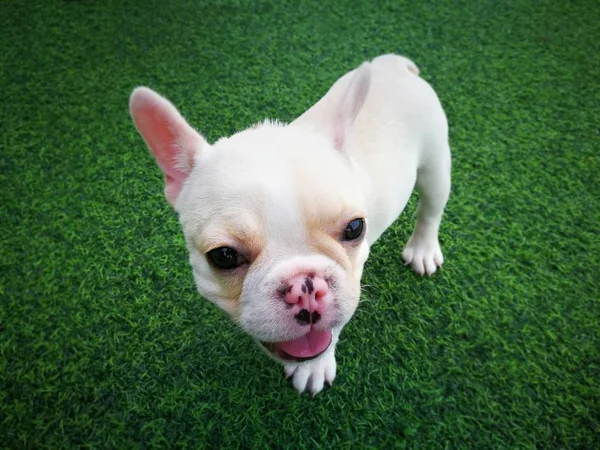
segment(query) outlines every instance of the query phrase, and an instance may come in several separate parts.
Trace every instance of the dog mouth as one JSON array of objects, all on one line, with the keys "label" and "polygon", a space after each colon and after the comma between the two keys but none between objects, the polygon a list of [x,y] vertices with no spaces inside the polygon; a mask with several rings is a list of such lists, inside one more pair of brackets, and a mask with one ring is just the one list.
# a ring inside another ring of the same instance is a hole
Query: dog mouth
[{"label": "dog mouth", "polygon": [[286,361],[290,361],[301,362],[310,360],[316,358],[328,349],[332,341],[332,335],[331,330],[326,330],[320,331],[316,330],[312,330],[303,336],[294,340],[278,342],[261,342],[261,344],[275,356],[280,359]]}]

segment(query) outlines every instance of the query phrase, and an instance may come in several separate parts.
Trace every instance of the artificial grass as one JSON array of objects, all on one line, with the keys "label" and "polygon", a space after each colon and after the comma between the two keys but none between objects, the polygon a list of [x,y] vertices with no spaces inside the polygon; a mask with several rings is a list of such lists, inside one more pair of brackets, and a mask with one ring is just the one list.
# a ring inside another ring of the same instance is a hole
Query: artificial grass
[{"label": "artificial grass", "polygon": [[[517,0],[464,2],[338,1],[79,1],[6,1],[0,4],[0,148],[0,296],[0,447],[11,448],[241,447],[246,448],[600,448],[600,282],[599,132],[600,114],[600,9],[595,1],[566,2]],[[447,264],[433,278],[420,278],[401,265],[400,252],[414,225],[415,200],[375,247],[365,271],[363,303],[339,342],[337,383],[315,398],[298,395],[271,361],[215,307],[197,296],[177,220],[162,196],[162,177],[128,117],[127,102],[132,88],[143,83],[166,95],[212,140],[270,116],[289,121],[318,99],[336,78],[364,60],[389,51],[411,56],[437,91],[449,116],[453,154],[453,191],[441,233]]]}]

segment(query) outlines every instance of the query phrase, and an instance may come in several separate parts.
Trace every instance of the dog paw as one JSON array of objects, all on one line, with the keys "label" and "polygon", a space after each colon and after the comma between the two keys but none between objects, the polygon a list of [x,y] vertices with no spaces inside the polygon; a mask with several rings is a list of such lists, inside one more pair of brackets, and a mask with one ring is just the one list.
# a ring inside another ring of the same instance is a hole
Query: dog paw
[{"label": "dog paw", "polygon": [[307,391],[314,396],[320,392],[324,387],[326,381],[330,386],[335,379],[336,373],[336,361],[334,352],[329,352],[317,359],[301,363],[286,363],[283,368],[287,378],[292,377],[292,383],[295,389],[300,393]]},{"label": "dog paw", "polygon": [[428,238],[421,236],[416,236],[414,233],[409,240],[402,254],[405,265],[410,265],[414,271],[421,275],[431,275],[436,272],[437,268],[442,266],[444,259],[437,237]]}]

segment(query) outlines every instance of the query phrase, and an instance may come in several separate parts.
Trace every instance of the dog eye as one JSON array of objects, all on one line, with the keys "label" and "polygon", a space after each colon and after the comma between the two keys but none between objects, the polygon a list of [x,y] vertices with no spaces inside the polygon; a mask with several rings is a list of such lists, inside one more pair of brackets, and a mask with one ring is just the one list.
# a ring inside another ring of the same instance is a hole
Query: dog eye
[{"label": "dog eye", "polygon": [[241,265],[246,262],[245,258],[238,252],[234,249],[229,247],[219,247],[208,252],[207,257],[208,261],[216,267],[220,269],[233,269]]},{"label": "dog eye", "polygon": [[364,219],[360,218],[355,219],[348,223],[344,231],[343,240],[350,241],[355,240],[359,238],[363,235],[364,227]]}]

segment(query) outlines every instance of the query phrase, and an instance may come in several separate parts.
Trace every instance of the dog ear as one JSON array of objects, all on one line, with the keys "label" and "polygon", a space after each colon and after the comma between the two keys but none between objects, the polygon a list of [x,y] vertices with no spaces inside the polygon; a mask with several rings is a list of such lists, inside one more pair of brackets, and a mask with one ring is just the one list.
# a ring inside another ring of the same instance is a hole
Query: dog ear
[{"label": "dog ear", "polygon": [[205,139],[187,123],[174,106],[169,101],[152,90],[145,87],[138,87],[132,93],[129,104],[130,112],[136,127],[156,159],[157,164],[165,175],[165,194],[169,203],[174,207],[185,180],[193,168],[195,155],[208,145]]},{"label": "dog ear", "polygon": [[324,97],[292,123],[311,127],[328,136],[336,149],[343,152],[354,122],[364,103],[370,87],[371,79],[370,64],[366,62],[348,76],[351,77],[346,87],[340,88],[336,83]]},{"label": "dog ear", "polygon": [[346,142],[352,126],[359,112],[363,105],[369,90],[371,81],[370,64],[365,62],[358,68],[353,76],[349,86],[344,94],[333,115],[330,132],[336,149],[343,151]]}]

